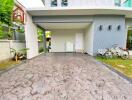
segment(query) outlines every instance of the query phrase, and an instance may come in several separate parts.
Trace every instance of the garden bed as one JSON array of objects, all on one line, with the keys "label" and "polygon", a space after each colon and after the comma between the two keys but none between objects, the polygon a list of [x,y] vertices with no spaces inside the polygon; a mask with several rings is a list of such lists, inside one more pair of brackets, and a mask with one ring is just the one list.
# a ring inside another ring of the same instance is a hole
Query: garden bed
[{"label": "garden bed", "polygon": [[111,67],[123,74],[129,78],[131,78],[132,80],[132,60],[128,59],[127,60],[123,60],[119,58],[113,58],[109,59],[111,58],[108,59],[100,57],[96,57],[97,60],[109,65],[111,66],[109,67]]},{"label": "garden bed", "polygon": [[20,64],[22,62],[18,61],[18,62],[10,60],[8,60],[0,62],[0,71],[6,70],[15,66],[16,65]]}]

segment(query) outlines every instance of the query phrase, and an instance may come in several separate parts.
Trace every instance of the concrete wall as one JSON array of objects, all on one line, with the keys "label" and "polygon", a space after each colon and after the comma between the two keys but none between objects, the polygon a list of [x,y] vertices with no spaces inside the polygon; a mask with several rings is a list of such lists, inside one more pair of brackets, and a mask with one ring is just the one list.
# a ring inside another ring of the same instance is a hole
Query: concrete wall
[{"label": "concrete wall", "polygon": [[18,50],[22,49],[26,47],[25,42],[23,42],[15,40],[0,40],[0,61],[8,59],[12,57],[10,50],[10,48],[14,48],[14,49]]},{"label": "concrete wall", "polygon": [[[114,4],[114,0],[68,0],[68,7],[71,7],[69,8],[74,7],[111,7],[116,6]],[[47,7],[51,7],[51,0],[45,0],[45,6]],[[57,1],[58,6],[56,7],[61,7],[61,0],[57,0]]]},{"label": "concrete wall", "polygon": [[[100,49],[109,48],[113,46],[111,45],[117,44],[121,47],[125,48],[126,46],[126,42],[127,36],[126,31],[125,20],[125,16],[95,16],[94,21],[94,40],[93,45],[94,43],[93,52],[96,53],[98,49]],[[100,32],[99,27],[101,24],[103,27],[103,28]],[[108,26],[111,25],[112,27],[112,29],[110,30],[108,30]],[[121,29],[119,30],[117,30],[117,26],[120,25],[121,27]]]},{"label": "concrete wall", "polygon": [[38,51],[38,46],[37,31],[37,27],[32,21],[32,17],[28,14],[26,14],[26,20],[27,18],[25,25],[25,36],[26,44],[26,48],[30,48],[29,49],[27,53],[27,58],[30,59],[38,55],[39,54]]},{"label": "concrete wall", "polygon": [[91,55],[93,55],[93,45],[94,31],[94,25],[92,24],[88,26],[85,31],[84,38],[84,46],[85,44],[84,48],[85,47],[84,51]]},{"label": "concrete wall", "polygon": [[[59,29],[61,30],[58,29],[56,30],[49,30],[52,32],[51,41],[51,52],[66,52],[66,42],[70,42],[73,43],[74,46],[75,46],[75,39],[76,33],[83,33],[84,31],[80,29]],[[75,51],[75,47],[74,47],[74,51]]]}]

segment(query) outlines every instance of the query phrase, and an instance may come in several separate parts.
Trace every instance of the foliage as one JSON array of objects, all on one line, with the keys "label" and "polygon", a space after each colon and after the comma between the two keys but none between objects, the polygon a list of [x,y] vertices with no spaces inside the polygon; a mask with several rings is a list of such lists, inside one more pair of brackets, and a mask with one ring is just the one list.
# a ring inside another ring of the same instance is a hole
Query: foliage
[{"label": "foliage", "polygon": [[44,51],[44,47],[39,47],[39,53],[45,52]]},{"label": "foliage", "polygon": [[[11,18],[14,5],[14,0],[0,0],[0,39],[6,38],[10,39],[12,34],[11,33],[10,28],[9,26],[12,26],[11,25]],[[5,24],[10,25],[8,26],[7,32],[4,32],[3,30],[3,26],[1,25]]]},{"label": "foliage", "polygon": [[11,27],[7,25],[8,26],[4,26],[4,24],[0,26],[0,39],[6,39],[11,40],[13,35],[13,31],[14,32],[12,28]]},{"label": "foliage", "polygon": [[14,5],[14,0],[0,0],[0,21],[3,23],[7,23],[5,24],[11,25],[11,17]]},{"label": "foliage", "polygon": [[16,31],[20,33],[24,33],[25,32],[24,25],[20,23],[17,22],[18,25],[19,23],[19,26],[15,26],[15,25],[13,26],[17,28]]},{"label": "foliage", "polygon": [[20,60],[25,60],[27,55],[27,51],[30,50],[28,48],[24,48],[19,50],[13,49],[15,48],[9,48],[11,49],[11,53],[15,53],[14,54],[13,60],[17,61]]},{"label": "foliage", "polygon": [[51,37],[52,33],[51,35],[51,31],[46,31],[46,38],[47,38]]},{"label": "foliage", "polygon": [[1,21],[0,23],[0,39],[3,38],[3,30],[1,25]]},{"label": "foliage", "polygon": [[37,30],[38,37],[38,41],[41,42],[43,41],[43,30],[39,28]]}]

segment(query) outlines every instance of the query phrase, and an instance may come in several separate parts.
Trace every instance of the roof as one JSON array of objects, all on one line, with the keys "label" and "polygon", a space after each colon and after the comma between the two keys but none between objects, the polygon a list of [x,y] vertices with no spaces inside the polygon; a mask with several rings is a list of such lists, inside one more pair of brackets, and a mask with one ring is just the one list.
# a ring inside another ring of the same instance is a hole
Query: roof
[{"label": "roof", "polygon": [[19,7],[19,8],[26,9],[24,5],[23,5],[17,0],[15,0],[15,5]]},{"label": "roof", "polygon": [[27,11],[30,15],[35,16],[43,16],[45,15],[50,16],[55,15],[53,16],[60,15],[123,15],[127,17],[128,18],[132,18],[132,8],[117,7],[105,8],[102,7],[102,8],[93,7],[89,8],[48,8],[42,7],[44,8],[31,8],[27,9]]}]

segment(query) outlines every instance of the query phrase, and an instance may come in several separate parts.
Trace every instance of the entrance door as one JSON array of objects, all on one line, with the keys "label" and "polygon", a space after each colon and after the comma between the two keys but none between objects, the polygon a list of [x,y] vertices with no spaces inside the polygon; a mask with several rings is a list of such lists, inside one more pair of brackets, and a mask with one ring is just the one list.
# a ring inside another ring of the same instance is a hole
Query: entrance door
[{"label": "entrance door", "polygon": [[66,52],[73,52],[74,50],[74,44],[71,42],[67,41],[66,44]]},{"label": "entrance door", "polygon": [[76,33],[75,40],[75,48],[76,52],[83,52],[83,33]]}]

